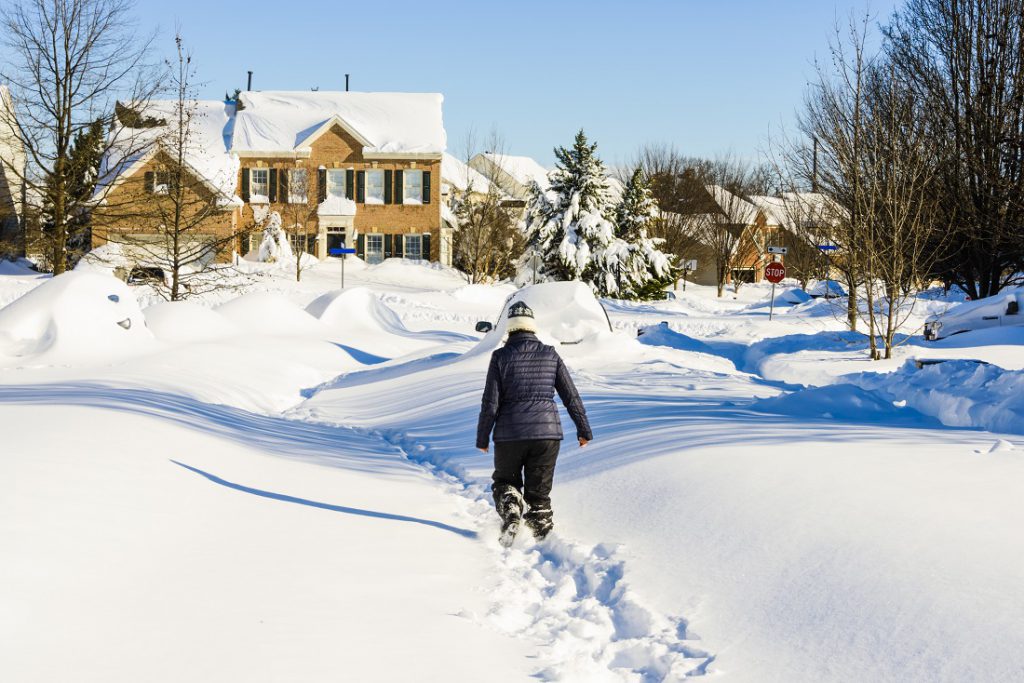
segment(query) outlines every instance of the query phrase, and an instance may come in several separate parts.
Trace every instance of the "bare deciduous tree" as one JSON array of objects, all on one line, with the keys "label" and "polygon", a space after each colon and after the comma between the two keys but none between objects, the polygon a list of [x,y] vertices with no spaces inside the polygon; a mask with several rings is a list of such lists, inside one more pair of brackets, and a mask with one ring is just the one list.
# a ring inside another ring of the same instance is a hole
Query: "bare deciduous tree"
[{"label": "bare deciduous tree", "polygon": [[[46,256],[55,274],[63,272],[68,264],[69,224],[91,208],[91,200],[75,196],[76,177],[70,154],[76,137],[99,120],[107,127],[113,123],[115,98],[144,102],[160,83],[145,61],[152,38],[140,38],[131,18],[131,0],[11,0],[0,12],[0,39],[7,49],[11,61],[0,65],[0,80],[10,84],[14,106],[10,113],[0,115],[0,128],[21,141],[29,161],[23,170],[1,158],[6,170],[25,184],[27,193],[39,204]],[[114,144],[130,145],[130,141],[109,136],[104,142],[104,152]]]},{"label": "bare deciduous tree", "polygon": [[[453,253],[455,266],[467,273],[470,283],[492,281],[514,277],[517,262],[525,247],[525,240],[518,226],[522,209],[510,201],[510,194],[504,189],[498,163],[488,164],[483,174],[483,183],[479,182],[478,174],[468,167],[468,162],[477,152],[473,131],[467,135],[464,151],[467,177],[453,179],[464,187],[453,187],[450,208],[458,223],[454,236]],[[492,130],[486,146],[489,152],[499,158],[504,152],[503,139]]]},{"label": "bare deciduous tree", "polygon": [[[180,34],[175,36],[176,62],[168,65],[168,80],[175,97],[158,105],[142,103],[164,118],[141,117],[130,105],[119,105],[121,127],[141,131],[134,137],[148,142],[139,155],[152,160],[152,170],[144,174],[144,188],[123,193],[123,199],[113,200],[121,194],[107,193],[112,200],[99,203],[94,210],[96,221],[105,225],[128,224],[125,230],[107,229],[98,234],[104,241],[122,245],[129,258],[163,270],[164,278],[153,283],[158,294],[169,300],[175,301],[230,286],[231,280],[216,272],[228,266],[217,266],[217,257],[231,250],[240,234],[231,223],[229,210],[234,193],[218,186],[204,173],[205,159],[222,151],[203,148],[209,141],[200,138],[199,127],[209,124],[203,119],[211,113],[202,109],[196,96],[195,71],[192,59]],[[127,161],[120,161],[106,170],[113,176],[123,172]],[[116,150],[111,159],[128,160],[123,150]]]}]

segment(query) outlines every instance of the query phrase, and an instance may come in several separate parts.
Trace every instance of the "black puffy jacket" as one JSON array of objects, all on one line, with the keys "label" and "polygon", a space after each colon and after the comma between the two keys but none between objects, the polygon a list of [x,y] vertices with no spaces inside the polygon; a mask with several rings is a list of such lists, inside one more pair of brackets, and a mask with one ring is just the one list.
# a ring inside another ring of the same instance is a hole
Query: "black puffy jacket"
[{"label": "black puffy jacket", "polygon": [[576,426],[578,438],[592,440],[592,435],[584,407],[566,366],[553,347],[542,344],[533,333],[519,332],[511,335],[503,347],[493,352],[487,376],[477,430],[477,448],[488,448],[492,427],[495,441],[542,440],[561,440],[563,436],[560,418],[554,399],[556,390]]}]

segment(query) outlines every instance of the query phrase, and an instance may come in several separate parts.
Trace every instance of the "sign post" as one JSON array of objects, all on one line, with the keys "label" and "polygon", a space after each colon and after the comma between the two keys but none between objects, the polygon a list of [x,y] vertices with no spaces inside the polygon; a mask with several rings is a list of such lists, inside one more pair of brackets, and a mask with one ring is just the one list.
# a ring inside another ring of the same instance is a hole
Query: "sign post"
[{"label": "sign post", "polygon": [[838,248],[835,244],[830,241],[826,242],[828,243],[817,245],[817,248],[825,255],[826,261],[826,289],[824,295],[826,302],[830,297],[831,290],[830,271],[830,253],[837,250]]},{"label": "sign post", "polygon": [[786,270],[784,265],[779,262],[773,261],[766,266],[764,271],[765,279],[772,283],[772,288],[769,321],[773,319],[775,293],[776,284],[782,281],[786,275]]},{"label": "sign post", "polygon": [[344,289],[345,285],[345,263],[348,254],[355,254],[357,249],[351,248],[331,248],[329,251],[330,255],[341,256],[341,288]]},{"label": "sign post", "polygon": [[[683,291],[686,292],[686,278],[689,273],[697,271],[697,261],[693,259],[683,262]],[[676,287],[678,290],[678,279],[676,283]]]}]

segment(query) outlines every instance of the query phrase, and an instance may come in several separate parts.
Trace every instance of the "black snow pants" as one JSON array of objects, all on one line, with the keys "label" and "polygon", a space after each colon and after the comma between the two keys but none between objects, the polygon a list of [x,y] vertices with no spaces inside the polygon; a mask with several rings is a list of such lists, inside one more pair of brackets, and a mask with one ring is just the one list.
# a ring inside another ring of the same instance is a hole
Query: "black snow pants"
[{"label": "black snow pants", "polygon": [[503,441],[494,443],[494,468],[492,490],[497,509],[501,510],[500,499],[510,487],[522,493],[528,508],[523,518],[534,533],[544,537],[553,527],[553,520],[550,495],[556,462],[560,447],[560,440],[524,440],[520,441]]}]

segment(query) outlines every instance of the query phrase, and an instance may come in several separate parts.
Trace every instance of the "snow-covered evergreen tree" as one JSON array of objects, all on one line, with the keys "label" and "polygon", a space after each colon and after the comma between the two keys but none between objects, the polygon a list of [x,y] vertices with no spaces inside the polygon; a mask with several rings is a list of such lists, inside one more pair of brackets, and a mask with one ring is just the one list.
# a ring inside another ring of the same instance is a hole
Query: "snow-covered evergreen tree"
[{"label": "snow-covered evergreen tree", "polygon": [[541,273],[545,278],[557,280],[580,280],[586,282],[600,295],[617,291],[616,272],[609,271],[608,250],[615,240],[615,228],[609,217],[611,213],[604,166],[596,154],[596,143],[588,143],[585,133],[580,129],[571,148],[556,148],[557,167],[550,175],[550,188],[545,192],[534,182],[524,221],[524,230],[530,252],[540,254],[543,264]]},{"label": "snow-covered evergreen tree", "polygon": [[661,251],[660,246],[664,243],[663,239],[650,237],[647,231],[657,216],[657,206],[642,170],[637,168],[625,186],[621,200],[615,210],[615,235],[622,244],[614,244],[614,256],[619,268],[620,296],[627,298],[649,298],[656,295],[673,278],[673,257]]},{"label": "snow-covered evergreen tree", "polygon": [[272,211],[269,215],[263,228],[263,237],[259,251],[259,261],[264,262],[273,262],[293,258],[292,250],[286,233],[282,228],[282,220],[280,214],[276,211]]}]

